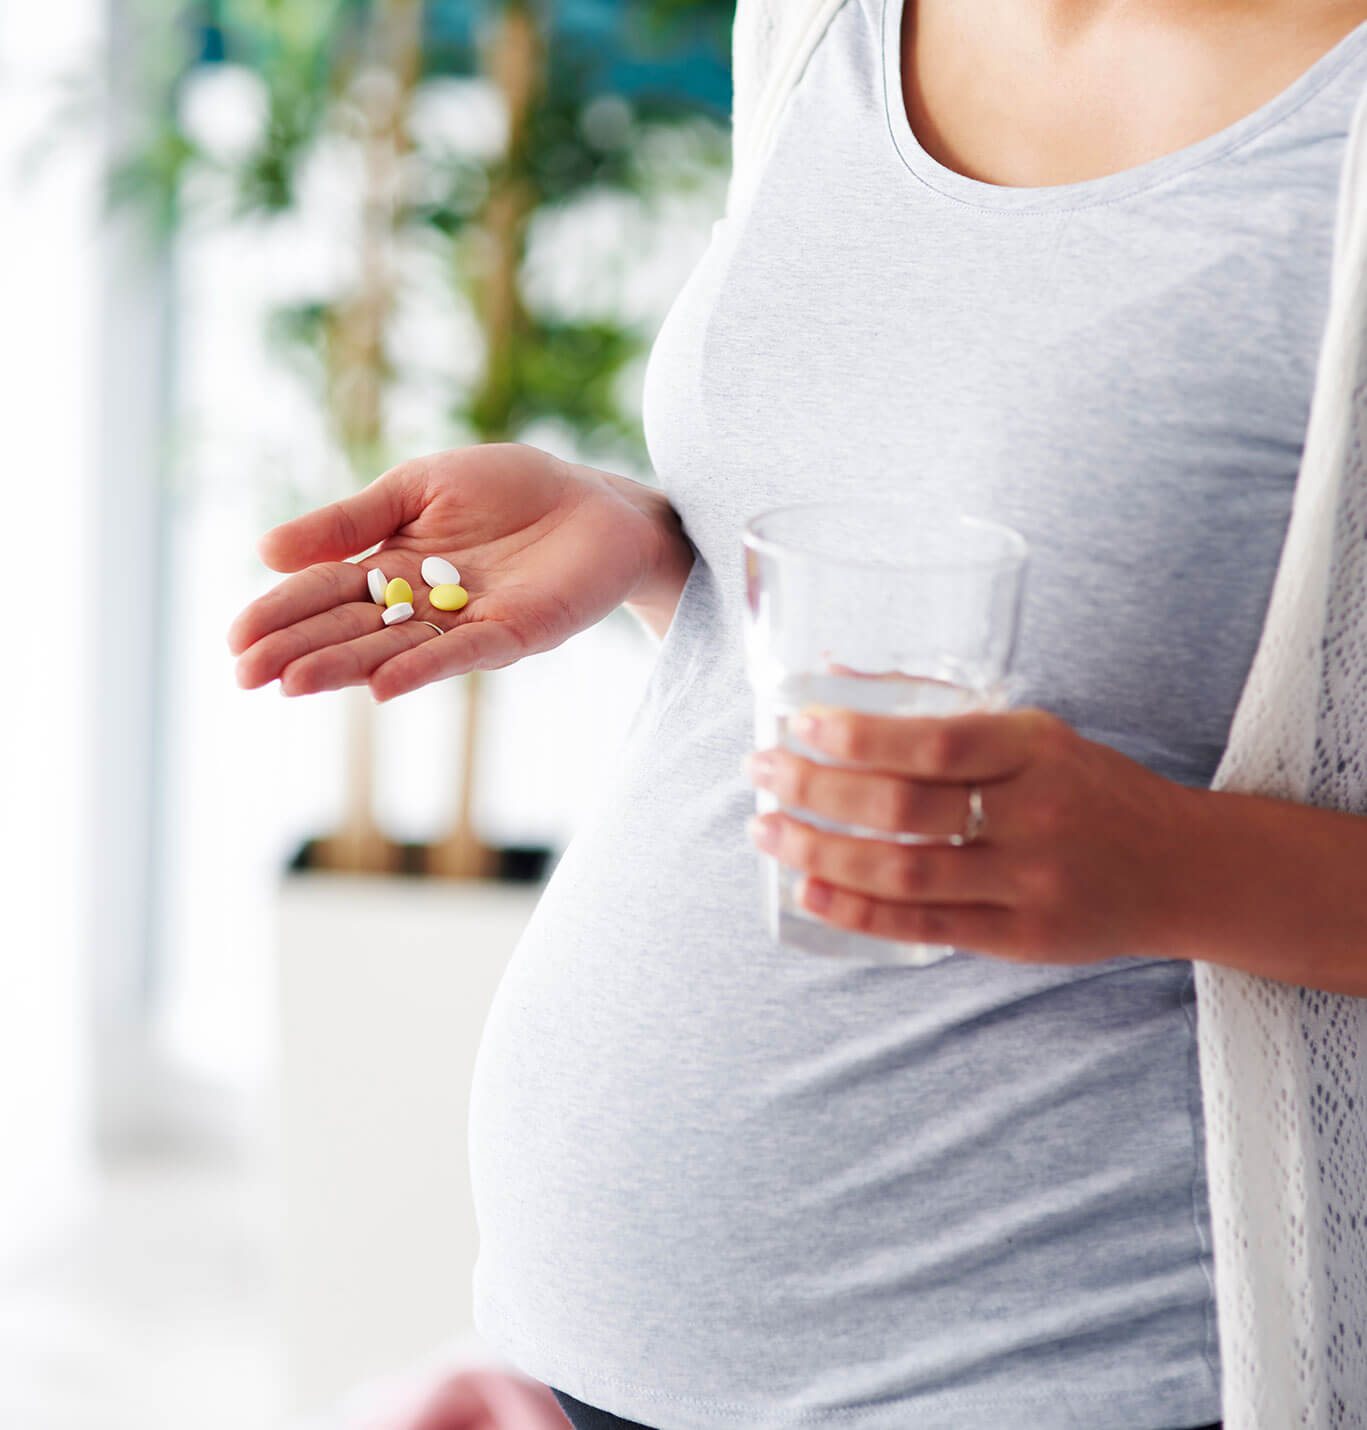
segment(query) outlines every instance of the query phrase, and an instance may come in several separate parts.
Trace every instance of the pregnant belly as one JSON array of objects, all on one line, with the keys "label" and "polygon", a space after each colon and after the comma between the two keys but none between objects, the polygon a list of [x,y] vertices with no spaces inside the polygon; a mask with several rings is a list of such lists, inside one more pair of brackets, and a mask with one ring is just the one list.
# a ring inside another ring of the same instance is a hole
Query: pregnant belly
[{"label": "pregnant belly", "polygon": [[[772,946],[761,921],[757,858],[739,829],[754,797],[746,781],[718,776],[714,783],[635,790],[629,779],[588,819],[561,860],[496,993],[476,1061],[470,1113],[471,1174],[481,1238],[480,1284],[571,1334],[613,1335],[613,1358],[662,1368],[678,1363],[681,1336],[692,1356],[745,1384],[748,1336],[758,1324],[799,1348],[815,1322],[881,1325],[890,1356],[911,1330],[953,1360],[956,1328],[1004,1317],[1023,1336],[1066,1333],[1072,1317],[1125,1315],[1141,1304],[1191,1304],[1209,1291],[1193,1257],[1190,1028],[1180,998],[1190,966],[1139,956],[1079,967],[1014,965],[969,953],[926,969],[863,967]],[[1038,1292],[1064,1264],[1086,1280],[1087,1293],[1041,1323]],[[802,1378],[798,1350],[777,1374]]]}]

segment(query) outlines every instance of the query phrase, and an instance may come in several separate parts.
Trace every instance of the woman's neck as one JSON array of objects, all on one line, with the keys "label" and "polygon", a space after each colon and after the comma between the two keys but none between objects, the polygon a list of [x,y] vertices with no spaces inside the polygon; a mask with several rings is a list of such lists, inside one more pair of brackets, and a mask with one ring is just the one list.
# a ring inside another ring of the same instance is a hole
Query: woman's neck
[{"label": "woman's neck", "polygon": [[908,119],[920,143],[938,162],[982,182],[1029,187],[1092,179],[1160,157],[1216,133],[1275,97],[1367,17],[1367,2],[1246,4],[1201,0],[1140,4],[1133,0],[906,0],[902,13],[901,44],[903,88]]}]

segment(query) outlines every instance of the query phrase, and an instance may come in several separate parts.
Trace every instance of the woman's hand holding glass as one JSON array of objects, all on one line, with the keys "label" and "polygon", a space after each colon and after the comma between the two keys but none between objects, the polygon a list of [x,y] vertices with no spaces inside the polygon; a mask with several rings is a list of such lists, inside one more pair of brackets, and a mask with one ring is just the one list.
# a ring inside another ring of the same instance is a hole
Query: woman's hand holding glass
[{"label": "woman's hand holding glass", "polygon": [[[649,587],[665,567],[678,566],[682,544],[663,493],[520,443],[494,443],[455,449],[400,464],[355,495],[276,527],[262,538],[258,549],[270,569],[294,574],[247,607],[234,621],[228,636],[240,685],[251,689],[278,679],[285,694],[299,695],[366,683],[381,702],[465,670],[498,668],[557,646]],[[431,608],[421,576],[421,561],[436,554],[458,566],[470,600],[454,613]],[[377,566],[387,578],[403,577],[414,589],[415,619],[387,627],[367,588],[367,571]],[[347,560],[377,545],[364,561]]]},{"label": "woman's hand holding glass", "polygon": [[1035,707],[923,717],[883,716],[823,707],[813,731],[791,727],[806,746],[860,769],[825,766],[778,746],[746,756],[746,773],[784,805],[844,823],[946,839],[964,830],[970,784],[981,789],[985,822],[981,835],[970,843],[898,843],[820,830],[783,811],[752,817],[746,828],[759,848],[805,874],[799,897],[802,908],[837,926],[887,939],[953,945],[1017,962],[1079,964],[1121,956],[1178,957],[1179,932],[1194,915],[1191,844],[1198,826],[1198,791],[1168,780],[1110,747],[1084,738],[1062,719]]}]

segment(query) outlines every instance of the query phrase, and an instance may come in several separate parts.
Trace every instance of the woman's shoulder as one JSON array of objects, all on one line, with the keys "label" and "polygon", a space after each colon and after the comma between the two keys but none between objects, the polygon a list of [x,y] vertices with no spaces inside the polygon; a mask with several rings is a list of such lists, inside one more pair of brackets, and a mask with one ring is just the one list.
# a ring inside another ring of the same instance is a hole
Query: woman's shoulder
[{"label": "woman's shoulder", "polygon": [[740,174],[742,183],[752,161],[757,159],[767,133],[769,119],[785,91],[793,83],[825,27],[845,3],[875,4],[878,0],[737,0],[733,24],[732,51],[732,125],[733,171]]}]

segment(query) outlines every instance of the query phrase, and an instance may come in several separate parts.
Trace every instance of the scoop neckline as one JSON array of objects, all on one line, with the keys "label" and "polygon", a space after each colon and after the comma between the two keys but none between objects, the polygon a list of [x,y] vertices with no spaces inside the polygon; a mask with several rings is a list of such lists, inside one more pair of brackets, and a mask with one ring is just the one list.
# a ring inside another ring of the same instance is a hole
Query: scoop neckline
[{"label": "scoop neckline", "polygon": [[918,180],[952,199],[978,208],[1052,212],[1088,207],[1134,195],[1233,150],[1291,114],[1336,75],[1367,45],[1367,19],[1360,23],[1308,67],[1292,83],[1256,109],[1210,136],[1144,163],[1090,179],[1055,185],[1026,187],[997,185],[963,175],[936,160],[918,141],[907,114],[902,85],[900,30],[906,0],[882,0],[882,45],[885,110],[892,141],[904,164]]}]

